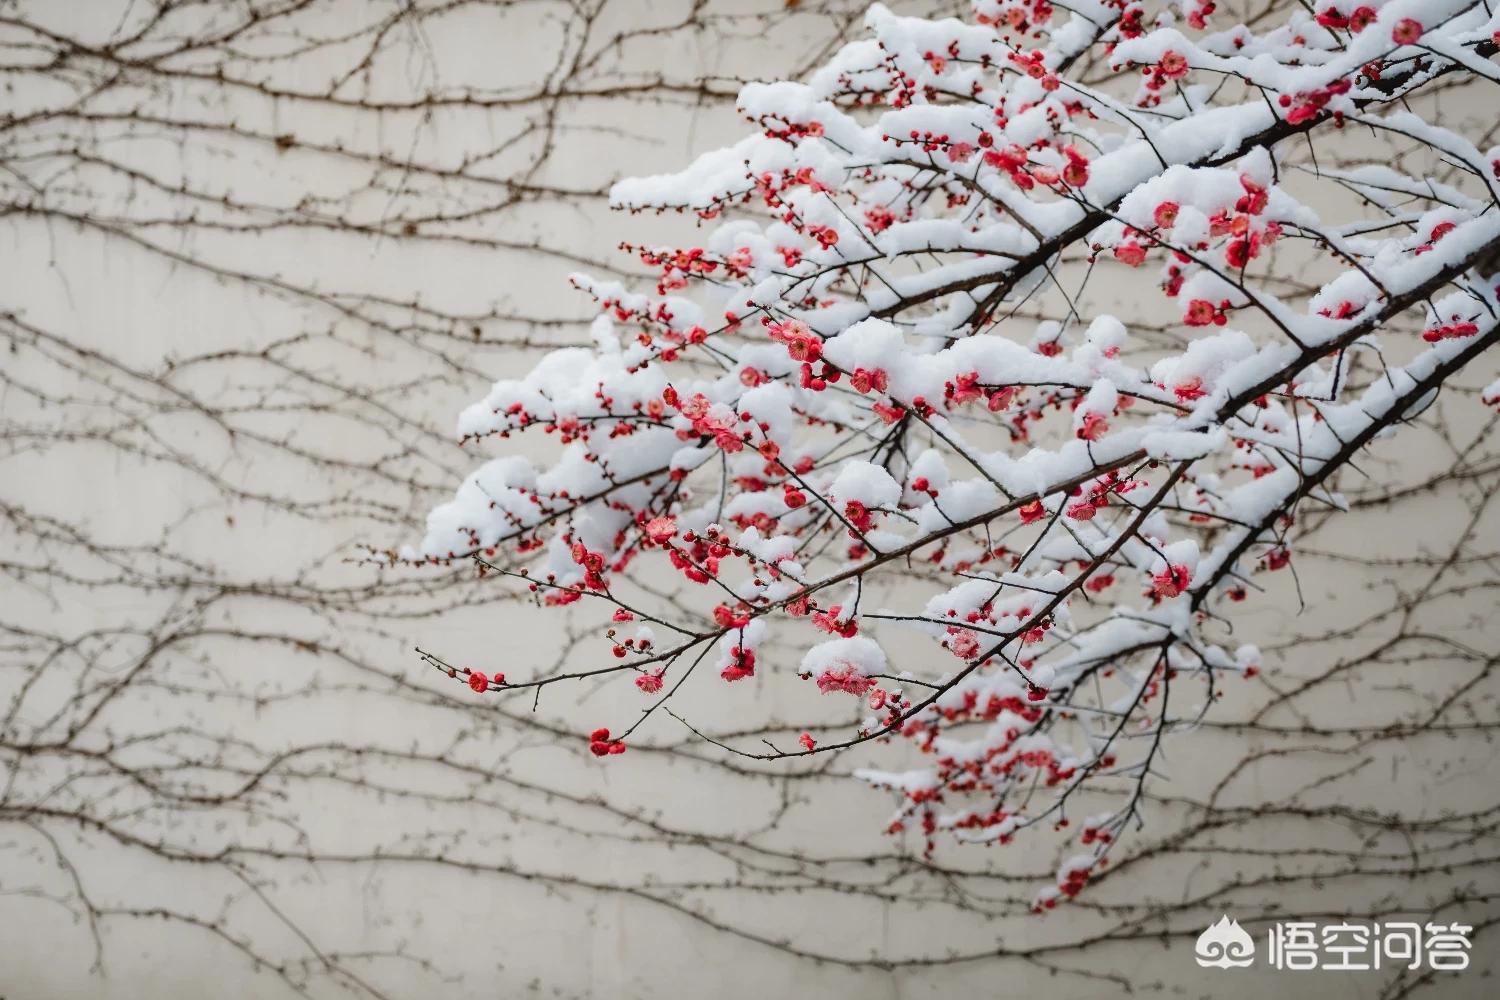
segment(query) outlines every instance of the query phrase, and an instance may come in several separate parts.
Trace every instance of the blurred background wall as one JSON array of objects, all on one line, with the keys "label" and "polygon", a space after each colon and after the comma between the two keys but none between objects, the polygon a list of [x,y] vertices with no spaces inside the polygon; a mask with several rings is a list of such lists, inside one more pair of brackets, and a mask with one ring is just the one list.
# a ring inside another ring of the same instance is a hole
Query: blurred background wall
[{"label": "blurred background wall", "polygon": [[[1157,993],[1175,996],[1492,996],[1500,788],[1496,782],[1497,439],[1475,389],[1495,378],[1495,360],[1447,392],[1344,486],[1353,511],[1326,520],[1292,575],[1250,600],[1237,628],[1267,651],[1265,674],[1238,687],[1170,751],[1144,826],[1107,876],[1076,903],[1041,917],[1028,910],[1061,850],[1044,841],[921,852],[921,844],[881,833],[893,803],[848,776],[861,763],[899,769],[908,747],[878,747],[801,767],[755,770],[661,723],[629,757],[600,768],[576,734],[633,709],[626,684],[548,690],[539,703],[481,700],[422,665],[413,647],[516,677],[571,661],[588,617],[536,611],[517,589],[457,570],[382,569],[360,546],[399,546],[494,444],[458,448],[453,419],[497,377],[523,372],[547,346],[585,342],[592,305],[565,276],[641,273],[617,244],[691,241],[695,220],[610,214],[603,193],[618,176],[666,170],[744,133],[732,101],[740,80],[802,75],[858,29],[863,0],[651,2],[636,0],[226,0],[167,4],[130,0],[0,2],[0,874],[0,997],[916,997]],[[1192,939],[1223,911],[1259,928],[1277,917],[1456,920],[1476,926],[1473,970],[1461,976],[1200,971]],[[774,677],[730,706],[701,705],[724,733],[794,733],[832,712]],[[1439,112],[1484,113],[1462,91],[1431,97]],[[1104,309],[1139,292],[1095,281],[1091,306]],[[1265,16],[1264,5],[1225,3],[1228,18]],[[950,14],[960,5],[916,0],[903,9]]]}]

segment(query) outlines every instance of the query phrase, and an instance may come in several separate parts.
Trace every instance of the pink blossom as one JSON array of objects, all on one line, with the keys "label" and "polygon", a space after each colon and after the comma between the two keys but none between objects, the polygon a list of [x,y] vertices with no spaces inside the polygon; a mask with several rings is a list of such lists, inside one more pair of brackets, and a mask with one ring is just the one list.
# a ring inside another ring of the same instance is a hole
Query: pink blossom
[{"label": "pink blossom", "polygon": [[1183,564],[1172,564],[1155,574],[1152,579],[1151,594],[1158,598],[1169,599],[1179,596],[1187,587],[1191,581],[1191,571]]},{"label": "pink blossom", "polygon": [[1392,38],[1397,44],[1404,45],[1415,44],[1422,36],[1424,32],[1423,25],[1417,20],[1410,18],[1402,18],[1395,26],[1392,32]]},{"label": "pink blossom", "polygon": [[960,630],[950,636],[949,647],[955,655],[964,660],[971,660],[978,655],[980,648],[979,643],[974,633],[967,630]]},{"label": "pink blossom", "polygon": [[845,665],[819,674],[816,684],[822,693],[842,692],[862,697],[876,684],[876,679],[865,676],[851,665]]},{"label": "pink blossom", "polygon": [[676,523],[673,518],[665,516],[657,516],[648,521],[645,526],[645,532],[652,541],[660,544],[664,544],[675,536],[677,529]]},{"label": "pink blossom", "polygon": [[1115,246],[1113,253],[1116,258],[1133,267],[1138,267],[1145,261],[1146,252],[1138,243],[1132,241]]}]

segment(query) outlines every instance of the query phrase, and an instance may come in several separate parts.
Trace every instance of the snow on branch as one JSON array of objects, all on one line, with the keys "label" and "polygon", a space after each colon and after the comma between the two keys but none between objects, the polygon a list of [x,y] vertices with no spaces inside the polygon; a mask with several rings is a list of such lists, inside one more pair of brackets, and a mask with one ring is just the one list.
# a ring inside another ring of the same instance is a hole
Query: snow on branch
[{"label": "snow on branch", "polygon": [[[923,767],[859,772],[897,800],[889,829],[1002,844],[1039,825],[1063,832],[1076,795],[1109,802],[1075,833],[1079,851],[1035,897],[1040,909],[1079,892],[1140,814],[1146,785],[1159,779],[1163,741],[1198,726],[1232,680],[1260,669],[1258,650],[1229,626],[1261,573],[1294,572],[1304,506],[1342,507],[1338,481],[1366,446],[1409,421],[1453,375],[1499,339],[1500,150],[1408,109],[1428,89],[1456,79],[1492,86],[1500,16],[1465,0],[1342,1],[1251,26],[1215,23],[1214,5],[976,0],[970,22],[902,17],[874,4],[865,31],[805,80],[748,84],[738,106],[757,131],[673,174],[622,181],[610,194],[621,210],[694,212],[708,227],[697,246],[626,245],[655,275],[654,283],[571,277],[601,307],[587,347],[554,352],[522,378],[501,380],[459,420],[463,439],[551,437],[549,448],[502,449],[429,516],[425,538],[392,558],[433,565],[465,560],[531,590],[541,606],[591,605],[610,619],[588,665],[572,671],[479,673],[424,652],[428,662],[481,692],[534,698],[559,681],[616,678],[641,690],[642,711],[581,736],[599,757],[623,754],[661,714],[732,755],[764,761],[811,757],[871,743],[910,743]],[[808,699],[846,699],[861,720],[748,745],[674,708],[681,691],[730,704],[770,671],[802,677]],[[1391,151],[1380,166],[1345,162],[1335,149],[1357,131]],[[1090,279],[1132,289],[1112,313],[1091,307]],[[804,650],[791,659],[769,650],[772,640]]]}]

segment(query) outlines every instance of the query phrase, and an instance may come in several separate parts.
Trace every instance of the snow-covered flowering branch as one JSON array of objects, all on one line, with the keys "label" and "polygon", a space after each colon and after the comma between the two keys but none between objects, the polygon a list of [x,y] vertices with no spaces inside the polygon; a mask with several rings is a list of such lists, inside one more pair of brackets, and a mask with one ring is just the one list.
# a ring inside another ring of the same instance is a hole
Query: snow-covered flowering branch
[{"label": "snow-covered flowering branch", "polygon": [[[456,667],[434,651],[422,657],[478,692],[539,698],[544,687],[589,678],[635,684],[642,710],[579,735],[600,758],[622,754],[660,714],[733,755],[767,761],[815,756],[879,741],[910,743],[922,767],[858,772],[898,797],[890,828],[1001,844],[1043,823],[1078,847],[1035,900],[1040,909],[1081,891],[1135,820],[1169,738],[1200,725],[1232,683],[1261,669],[1253,635],[1231,625],[1261,573],[1293,572],[1305,510],[1344,507],[1338,483],[1366,446],[1415,418],[1447,381],[1500,338],[1500,150],[1409,108],[1448,79],[1493,80],[1500,16],[1465,0],[1340,2],[1249,24],[1219,24],[1213,4],[976,0],[969,21],[905,18],[874,4],[866,31],[805,80],[748,84],[737,102],[757,131],[674,174],[623,181],[610,194],[621,210],[694,212],[709,227],[698,246],[625,245],[654,273],[654,283],[572,276],[601,306],[587,347],[554,351],[522,378],[501,380],[459,419],[461,438],[518,441],[468,477],[400,560],[422,564],[472,560],[481,572],[520,581],[545,606],[591,605],[606,616],[592,662],[571,671]],[[685,690],[728,703],[768,671],[795,672],[812,698],[857,699],[859,720],[747,745],[672,707]],[[1358,141],[1388,152],[1380,162],[1318,151]],[[1099,283],[1129,289],[1116,309],[1094,308]],[[802,649],[791,660],[767,651],[773,640]]]}]

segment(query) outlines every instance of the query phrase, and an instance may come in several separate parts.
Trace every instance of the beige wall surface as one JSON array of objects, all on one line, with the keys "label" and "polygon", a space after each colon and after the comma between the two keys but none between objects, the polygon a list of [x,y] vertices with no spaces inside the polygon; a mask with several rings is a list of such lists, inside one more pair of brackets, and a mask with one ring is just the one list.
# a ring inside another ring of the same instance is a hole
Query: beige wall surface
[{"label": "beige wall surface", "polygon": [[[667,170],[744,134],[732,102],[740,80],[803,75],[860,26],[861,0],[558,0],[215,2],[161,8],[141,0],[0,1],[0,845],[0,998],[393,997],[1053,997],[1494,996],[1500,889],[1496,593],[1500,593],[1500,441],[1477,391],[1498,374],[1489,356],[1341,483],[1351,511],[1316,514],[1297,567],[1248,600],[1235,632],[1266,650],[1265,673],[1234,685],[1197,729],[1173,739],[1140,827],[1109,873],[1075,903],[1039,917],[1028,906],[1067,850],[1051,840],[937,849],[882,834],[893,802],[849,776],[858,766],[911,767],[909,746],[877,746],[795,767],[762,767],[729,758],[661,719],[627,758],[600,768],[576,733],[634,707],[630,685],[579,685],[529,701],[482,702],[423,665],[413,648],[520,676],[587,658],[575,645],[593,619],[533,608],[522,590],[462,571],[381,568],[363,550],[414,542],[425,516],[496,444],[457,445],[454,417],[496,378],[525,371],[547,346],[584,342],[592,304],[566,283],[569,272],[641,274],[618,244],[691,239],[692,220],[612,214],[602,193],[618,176]],[[1192,941],[1224,912],[1263,936],[1276,919],[1460,922],[1474,926],[1473,967],[1464,973],[1200,970]],[[832,711],[784,675],[731,705],[688,703],[721,732],[797,732]],[[1443,115],[1493,114],[1493,98],[1458,91],[1429,98]],[[1093,309],[1129,308],[1133,289],[1094,283]]]}]

